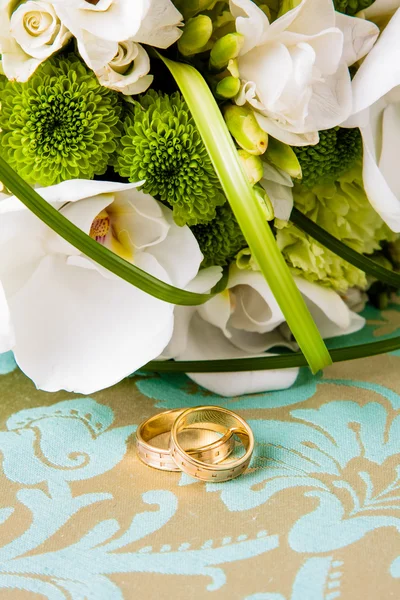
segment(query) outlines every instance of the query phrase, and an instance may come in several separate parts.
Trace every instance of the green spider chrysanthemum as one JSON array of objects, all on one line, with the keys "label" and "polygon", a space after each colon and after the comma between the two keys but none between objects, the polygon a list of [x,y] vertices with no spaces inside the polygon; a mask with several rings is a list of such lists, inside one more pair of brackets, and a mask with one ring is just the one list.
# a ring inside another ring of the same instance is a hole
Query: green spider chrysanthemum
[{"label": "green spider chrysanthemum", "polygon": [[207,266],[217,265],[222,266],[229,264],[240,250],[247,245],[245,239],[228,203],[223,206],[216,209],[216,218],[209,223],[192,227],[192,230],[198,242],[204,257],[202,265]]},{"label": "green spider chrysanthemum", "polygon": [[319,132],[320,139],[319,143],[313,146],[293,147],[302,169],[302,185],[310,188],[315,185],[336,181],[338,177],[350,169],[361,158],[362,152],[362,146],[361,135],[358,129],[351,129],[336,127],[331,129]]},{"label": "green spider chrysanthemum", "polygon": [[374,0],[334,0],[335,9],[339,12],[352,16],[360,11],[364,10],[373,4]]},{"label": "green spider chrysanthemum", "polygon": [[[336,182],[331,184],[316,186],[311,190],[306,189],[301,185],[295,186],[294,196],[295,206],[303,213],[331,234],[355,250],[361,253],[371,254],[380,249],[382,240],[390,241],[398,237],[384,223],[369,202],[362,185],[361,167],[357,165]],[[277,234],[277,242],[286,260],[295,274],[342,292],[353,286],[365,288],[367,284],[366,274],[330,251],[292,224],[276,220]]]},{"label": "green spider chrysanthemum", "polygon": [[0,86],[0,141],[4,158],[28,183],[46,186],[56,184],[65,180],[80,178],[90,179],[105,172],[115,150],[120,133],[119,123],[121,111],[118,94],[101,86],[92,72],[74,54],[67,57],[55,57],[45,62],[26,83],[10,82],[3,80]]},{"label": "green spider chrysanthemum", "polygon": [[124,125],[124,134],[121,139],[116,167],[117,173],[133,182],[145,180],[142,190],[171,205],[175,221],[179,225],[194,225],[211,221],[215,216],[216,207],[225,203],[225,198],[205,147],[187,105],[178,92],[169,96],[150,90],[141,98],[140,103],[135,101],[129,106]]}]

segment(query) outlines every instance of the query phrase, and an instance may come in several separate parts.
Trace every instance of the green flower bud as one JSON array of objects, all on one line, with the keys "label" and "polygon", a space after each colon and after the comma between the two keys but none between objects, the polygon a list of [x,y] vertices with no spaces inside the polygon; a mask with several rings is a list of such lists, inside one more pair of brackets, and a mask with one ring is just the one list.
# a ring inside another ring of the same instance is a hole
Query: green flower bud
[{"label": "green flower bud", "polygon": [[235,97],[238,93],[240,89],[240,81],[238,78],[231,76],[227,76],[218,83],[216,87],[216,95],[222,98],[229,99]]},{"label": "green flower bud", "polygon": [[212,49],[210,55],[210,67],[215,70],[222,70],[227,67],[230,60],[237,58],[244,43],[244,36],[238,33],[230,33],[217,40]]},{"label": "green flower bud", "polygon": [[246,107],[242,107],[231,104],[225,108],[224,115],[226,123],[230,132],[235,139],[238,145],[249,153],[255,155],[261,155],[266,151],[268,144],[268,134],[260,128],[252,110]]},{"label": "green flower bud", "polygon": [[246,150],[240,149],[242,150],[238,150],[238,154],[241,160],[241,163],[245,171],[251,185],[253,186],[261,180],[263,176],[263,162],[259,156],[249,154]]},{"label": "green flower bud", "polygon": [[178,49],[183,56],[191,56],[203,51],[207,45],[212,35],[213,27],[211,19],[205,15],[200,15],[189,20],[184,27],[183,33],[178,42]]},{"label": "green flower bud", "polygon": [[275,218],[273,206],[271,201],[265,190],[260,186],[256,185],[254,188],[255,195],[262,209],[264,214],[267,221],[271,221]]},{"label": "green flower bud", "polygon": [[267,160],[280,169],[284,171],[294,178],[301,178],[302,174],[301,166],[295,153],[291,147],[275,139],[270,137],[267,150],[265,156]]},{"label": "green flower bud", "polygon": [[206,10],[212,6],[215,2],[215,0],[175,0],[174,3],[175,5],[182,14],[185,20],[187,20],[201,12]]}]

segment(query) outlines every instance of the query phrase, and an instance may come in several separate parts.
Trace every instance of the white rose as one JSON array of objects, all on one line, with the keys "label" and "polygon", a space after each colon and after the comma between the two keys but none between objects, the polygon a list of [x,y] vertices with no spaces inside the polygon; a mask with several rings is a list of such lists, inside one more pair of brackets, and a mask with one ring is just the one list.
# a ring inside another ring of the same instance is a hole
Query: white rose
[{"label": "white rose", "polygon": [[298,146],[318,143],[318,130],[329,129],[339,124],[349,116],[352,104],[350,75],[348,67],[370,50],[379,33],[378,28],[370,22],[336,13],[331,0],[304,0],[295,8],[271,23],[263,12],[250,0],[230,0],[231,11],[236,19],[236,29],[244,38],[244,45],[240,53],[238,64],[242,88],[236,102],[241,105],[247,102],[254,110],[260,126],[271,135],[285,143]]},{"label": "white rose", "polygon": [[399,167],[400,143],[400,11],[399,8],[384,30],[375,46],[362,64],[353,81],[354,114],[348,126],[359,126],[363,137],[363,176],[365,191],[373,207],[394,232],[400,232],[400,186]]},{"label": "white rose", "polygon": [[[86,394],[111,386],[159,355],[171,339],[174,319],[174,306],[150,296],[119,278],[84,256],[76,249],[53,232],[14,197],[0,201],[0,351],[13,350],[18,364],[39,388],[49,391],[64,389]],[[73,180],[40,190],[41,195],[64,215],[98,242],[145,271],[174,286],[184,288],[196,276],[203,258],[196,239],[188,227],[177,227],[172,218],[172,211],[149,196],[135,189],[138,184],[124,184],[100,181]]]},{"label": "white rose", "polygon": [[[262,273],[249,270],[241,270],[232,265],[227,289],[200,307],[176,307],[174,331],[171,341],[163,354],[163,358],[174,358],[178,360],[201,360],[247,358],[264,355],[263,353],[277,346],[297,349],[297,345],[292,339],[284,317]],[[335,291],[297,277],[295,281],[305,300],[322,336],[326,338],[353,333],[364,327],[365,319],[350,310]],[[226,396],[232,396],[286,388],[293,384],[298,374],[298,368],[288,369],[222,373],[188,373],[190,377],[200,385],[216,393]],[[206,292],[216,283],[216,267],[202,270],[190,286],[191,291]]]},{"label": "white rose", "polygon": [[174,43],[181,35],[180,25],[182,17],[170,0],[101,0],[94,2],[71,0],[55,0],[54,5],[56,12],[63,23],[73,34],[77,38],[79,50],[89,65],[95,63],[97,69],[105,66],[116,56],[115,42],[123,42],[130,40],[162,48],[166,48]]},{"label": "white rose", "polygon": [[99,68],[90,64],[91,61],[89,55],[83,56],[87,63],[93,68],[99,81],[102,86],[113,89],[126,95],[140,94],[146,91],[152,83],[154,77],[148,74],[150,69],[150,62],[148,54],[142,46],[132,41],[127,41],[114,44],[116,51],[114,57],[106,65]]},{"label": "white rose", "polygon": [[61,23],[52,5],[45,1],[39,1],[29,0],[19,5],[15,0],[0,0],[0,51],[2,55],[2,64],[4,72],[8,79],[26,82],[38,66],[67,43],[72,36],[65,26]]}]

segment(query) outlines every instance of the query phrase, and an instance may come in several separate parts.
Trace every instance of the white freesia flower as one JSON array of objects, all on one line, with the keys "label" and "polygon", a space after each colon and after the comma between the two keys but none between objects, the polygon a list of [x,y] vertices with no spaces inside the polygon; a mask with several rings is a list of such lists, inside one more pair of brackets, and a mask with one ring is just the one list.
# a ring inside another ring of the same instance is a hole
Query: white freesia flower
[{"label": "white freesia flower", "polygon": [[[146,91],[153,81],[153,75],[148,75],[150,68],[150,62],[148,54],[141,45],[131,41],[116,43],[117,52],[111,61],[103,67],[95,71],[97,77],[101,85],[112,89],[127,95],[133,95],[142,93]],[[91,61],[88,56],[87,62]]]},{"label": "white freesia flower", "polygon": [[400,183],[398,162],[400,149],[400,8],[392,18],[376,44],[362,64],[353,81],[354,114],[349,125],[359,126],[363,137],[363,176],[365,191],[373,207],[394,232],[400,232]]},{"label": "white freesia flower", "polygon": [[276,139],[296,146],[318,143],[318,131],[328,129],[338,125],[348,117],[351,111],[351,82],[348,67],[369,52],[379,33],[377,26],[365,20],[335,13],[332,0],[304,0],[296,7],[271,23],[261,9],[250,0],[230,0],[231,11],[236,20],[236,30],[244,36],[244,44],[238,60],[238,65],[242,87],[236,101],[240,105],[247,103],[254,109],[256,117],[261,127]]},{"label": "white freesia flower", "polygon": [[[2,346],[1,350],[12,349],[20,368],[42,389],[49,391],[63,389],[87,394],[111,386],[160,354],[171,338],[174,320],[173,305],[158,300],[120,279],[87,258],[42,223],[15,198],[11,197],[0,202],[0,281],[3,286],[13,329],[9,330],[7,310],[0,310],[0,340],[8,330],[8,349]],[[203,257],[190,228],[176,226],[172,218],[172,212],[148,195],[134,189],[139,184],[129,184],[76,180],[39,190],[40,194],[81,229],[122,257],[167,283],[183,288],[196,276]],[[0,308],[5,303],[0,292]]]},{"label": "white freesia flower", "polygon": [[29,0],[22,3],[15,0],[0,0],[0,50],[4,72],[8,79],[26,82],[38,66],[67,43],[72,36],[65,26],[61,24],[53,6],[46,1],[36,0]]},{"label": "white freesia flower", "polygon": [[[260,356],[266,351],[278,346],[284,346],[294,349],[298,348],[291,337],[283,315],[269,287],[261,273],[249,270],[240,270],[235,265],[231,269],[227,289],[200,307],[176,307],[174,334],[162,357],[172,357],[178,360],[199,360],[245,358]],[[300,278],[294,278],[323,337],[327,338],[352,333],[362,328],[365,323],[364,319],[350,310],[336,292]],[[216,393],[227,396],[259,392],[286,388],[293,384],[297,376],[298,369],[277,370],[230,373],[199,373],[187,374],[197,383]],[[215,267],[201,271],[190,287],[193,291],[204,292],[211,288],[215,281]]]},{"label": "white freesia flower", "polygon": [[181,24],[182,16],[170,0],[100,0],[96,2],[90,2],[79,0],[54,0],[53,3],[58,16],[78,40],[78,49],[90,67],[96,71],[108,65],[115,57],[118,51],[118,43],[129,40],[139,43],[143,43],[161,48],[166,48],[173,44],[181,35],[181,30],[177,27]]}]

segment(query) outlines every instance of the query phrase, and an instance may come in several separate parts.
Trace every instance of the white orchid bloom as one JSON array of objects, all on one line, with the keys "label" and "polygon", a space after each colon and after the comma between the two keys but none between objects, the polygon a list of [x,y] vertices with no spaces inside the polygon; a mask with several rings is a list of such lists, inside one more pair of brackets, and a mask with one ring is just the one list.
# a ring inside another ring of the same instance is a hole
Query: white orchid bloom
[{"label": "white orchid bloom", "polygon": [[31,0],[21,3],[15,0],[0,0],[0,53],[2,57],[2,65],[4,72],[8,79],[23,82],[27,81],[41,63],[48,59],[52,54],[59,50],[71,39],[72,35],[60,21],[52,5],[46,1],[36,0]]},{"label": "white orchid bloom", "polygon": [[96,71],[108,65],[115,57],[118,51],[118,43],[129,40],[138,43],[143,43],[160,48],[167,48],[180,38],[181,32],[180,28],[182,16],[170,0],[99,0],[95,2],[89,2],[78,0],[54,0],[53,3],[56,11],[63,24],[71,31],[78,41],[78,48],[88,65]]},{"label": "white orchid bloom", "polygon": [[355,114],[347,124],[351,126],[359,126],[363,137],[363,180],[366,193],[373,207],[394,232],[400,232],[400,184],[398,162],[400,149],[400,8],[394,15],[382,33],[376,44],[360,67],[353,80],[353,95],[354,99],[353,110]]},{"label": "white orchid bloom", "polygon": [[[174,334],[162,357],[180,360],[200,360],[246,358],[263,355],[265,351],[278,346],[298,349],[292,339],[283,315],[269,287],[261,273],[248,270],[240,270],[234,265],[231,269],[227,289],[200,307],[176,307]],[[327,338],[352,333],[364,327],[365,319],[350,310],[336,292],[300,278],[294,278],[323,337]],[[246,394],[286,388],[294,384],[299,369],[283,369],[279,370],[223,373],[187,373],[195,382],[216,393],[226,396]],[[211,288],[216,278],[215,266],[200,272],[190,288],[194,291],[203,292]]]},{"label": "white orchid bloom", "polygon": [[94,65],[90,65],[90,56],[84,57],[89,66],[95,70],[95,73],[101,85],[127,95],[133,95],[143,93],[149,88],[153,81],[153,76],[148,74],[150,69],[150,62],[148,54],[142,46],[132,41],[115,43],[116,53],[109,63],[97,70]]},{"label": "white orchid bloom", "polygon": [[335,13],[332,0],[303,0],[299,5],[271,23],[261,9],[251,0],[230,0],[231,11],[236,20],[236,31],[244,36],[244,44],[237,61],[242,87],[236,101],[240,105],[247,104],[253,108],[260,126],[273,137],[294,147],[318,143],[318,131],[328,129],[338,125],[350,115],[352,103],[349,66],[369,52],[379,33],[377,26],[365,20]]},{"label": "white orchid bloom", "polygon": [[[10,316],[6,310],[0,310],[0,341],[3,333],[9,332],[9,347],[0,350],[12,349],[20,368],[42,389],[48,391],[63,389],[86,394],[111,386],[159,355],[170,340],[174,323],[173,305],[158,300],[115,276],[87,258],[42,223],[15,198],[11,197],[0,202],[0,281],[3,286]],[[129,184],[76,180],[39,190],[40,194],[64,215],[93,238],[145,271],[170,284],[183,288],[196,276],[203,257],[190,228],[176,226],[172,218],[172,212],[149,196],[135,189],[138,184]],[[5,303],[0,293],[0,307]]]}]

